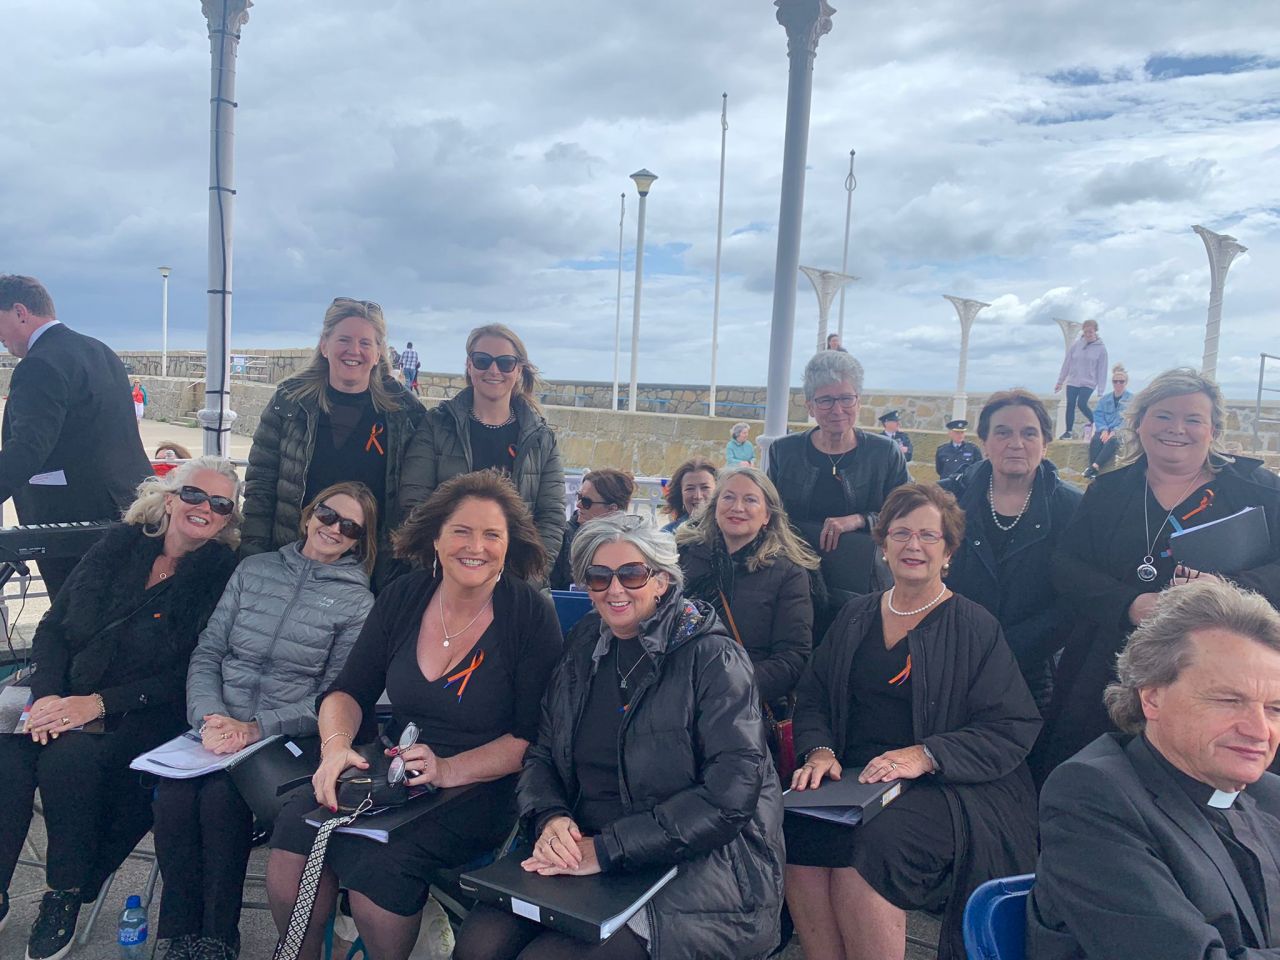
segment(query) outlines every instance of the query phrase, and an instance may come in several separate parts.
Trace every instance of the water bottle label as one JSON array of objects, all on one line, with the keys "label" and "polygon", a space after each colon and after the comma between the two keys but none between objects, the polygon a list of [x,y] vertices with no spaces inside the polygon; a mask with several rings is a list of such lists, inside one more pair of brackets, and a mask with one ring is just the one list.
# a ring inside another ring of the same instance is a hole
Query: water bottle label
[{"label": "water bottle label", "polygon": [[147,939],[148,930],[145,924],[138,927],[128,927],[119,929],[118,940],[119,944],[124,945],[131,945],[145,943]]}]

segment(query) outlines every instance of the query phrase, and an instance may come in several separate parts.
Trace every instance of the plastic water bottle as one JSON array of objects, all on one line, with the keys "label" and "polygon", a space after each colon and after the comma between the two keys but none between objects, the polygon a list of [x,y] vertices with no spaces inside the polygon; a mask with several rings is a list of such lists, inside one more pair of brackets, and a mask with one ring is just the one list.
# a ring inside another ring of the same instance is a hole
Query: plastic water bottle
[{"label": "plastic water bottle", "polygon": [[118,944],[119,956],[123,960],[140,960],[148,955],[148,928],[147,911],[142,905],[140,897],[136,895],[129,895],[119,919],[117,940]]}]

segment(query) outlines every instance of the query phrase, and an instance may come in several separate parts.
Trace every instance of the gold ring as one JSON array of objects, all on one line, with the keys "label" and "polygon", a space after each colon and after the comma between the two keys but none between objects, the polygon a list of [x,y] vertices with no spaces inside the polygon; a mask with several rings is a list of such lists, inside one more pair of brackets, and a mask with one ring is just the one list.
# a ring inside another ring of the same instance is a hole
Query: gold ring
[{"label": "gold ring", "polygon": [[62,717],[60,721],[63,725],[70,725],[72,719],[68,717]]},{"label": "gold ring", "polygon": [[230,735],[230,734],[225,732],[221,734],[221,739],[224,740],[229,739]]}]

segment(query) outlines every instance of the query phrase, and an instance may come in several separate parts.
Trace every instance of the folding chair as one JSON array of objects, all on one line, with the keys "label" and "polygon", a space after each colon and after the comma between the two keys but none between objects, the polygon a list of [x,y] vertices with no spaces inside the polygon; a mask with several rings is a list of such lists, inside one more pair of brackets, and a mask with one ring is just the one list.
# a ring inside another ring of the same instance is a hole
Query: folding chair
[{"label": "folding chair", "polygon": [[976,889],[966,905],[963,918],[963,936],[969,960],[1025,960],[1026,901],[1034,884],[1034,874],[988,880]]}]

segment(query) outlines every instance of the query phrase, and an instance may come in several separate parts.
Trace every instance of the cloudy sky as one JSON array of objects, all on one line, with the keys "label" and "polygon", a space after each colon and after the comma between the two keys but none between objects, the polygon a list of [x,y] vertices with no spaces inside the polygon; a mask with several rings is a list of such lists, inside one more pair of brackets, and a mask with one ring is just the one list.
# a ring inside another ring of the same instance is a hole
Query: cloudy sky
[{"label": "cloudy sky", "polygon": [[[258,0],[242,33],[237,87],[234,344],[240,349],[313,344],[326,303],[337,294],[379,300],[387,309],[394,344],[417,340],[428,369],[459,368],[466,330],[494,319],[516,327],[549,377],[611,378],[620,194],[627,191],[622,377],[627,378],[636,197],[627,174],[644,166],[660,175],[648,203],[640,379],[700,383],[708,378],[722,91],[730,94],[719,382],[763,384],[771,309],[787,70],[785,35],[768,0],[649,0],[645,3]],[[1112,358],[1127,363],[1136,383],[1174,363],[1200,363],[1209,280],[1206,253],[1191,224],[1233,234],[1248,247],[1228,279],[1219,374],[1232,396],[1252,395],[1260,350],[1280,351],[1277,323],[1280,278],[1280,15],[1273,0],[1234,0],[1226,17],[1204,0],[1062,0],[905,0],[892,4],[836,2],[839,9],[817,56],[801,263],[840,268],[849,149],[858,151],[849,272],[860,277],[846,299],[846,344],[864,361],[872,388],[952,388],[960,337],[948,293],[989,301],[972,334],[970,386],[1052,386],[1064,345],[1053,318],[1098,318]],[[6,133],[0,137],[0,272],[33,273],[48,282],[64,320],[121,348],[159,348],[160,264],[171,264],[171,346],[204,346],[210,47],[197,0],[6,0],[1,21],[11,42],[0,66]],[[794,362],[798,374],[816,336],[816,297],[801,277]]]}]

